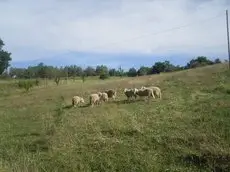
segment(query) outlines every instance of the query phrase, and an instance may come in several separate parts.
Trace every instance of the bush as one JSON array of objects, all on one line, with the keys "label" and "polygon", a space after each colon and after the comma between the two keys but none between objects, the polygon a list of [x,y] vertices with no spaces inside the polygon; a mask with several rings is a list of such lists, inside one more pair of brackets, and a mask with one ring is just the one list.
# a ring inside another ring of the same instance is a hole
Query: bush
[{"label": "bush", "polygon": [[99,76],[99,80],[100,79],[104,80],[109,78],[109,75],[107,74],[102,74]]},{"label": "bush", "polygon": [[35,82],[31,80],[23,80],[18,82],[18,87],[20,88],[24,88],[27,92],[34,86],[36,82]]}]

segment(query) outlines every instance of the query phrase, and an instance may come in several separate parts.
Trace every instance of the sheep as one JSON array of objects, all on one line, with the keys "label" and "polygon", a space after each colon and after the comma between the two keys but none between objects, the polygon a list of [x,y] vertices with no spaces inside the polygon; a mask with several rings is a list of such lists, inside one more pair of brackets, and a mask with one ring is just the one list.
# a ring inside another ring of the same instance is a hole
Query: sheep
[{"label": "sheep", "polygon": [[100,101],[100,96],[101,98],[102,93],[98,92],[100,93],[97,93],[91,94],[89,100],[90,98],[90,104],[93,108],[94,105],[99,105]]},{"label": "sheep", "polygon": [[162,95],[161,90],[159,87],[154,86],[150,86],[148,87],[142,86],[141,89],[150,88],[152,89],[155,96],[161,99],[162,99]]},{"label": "sheep", "polygon": [[140,97],[149,97],[147,98],[153,97],[155,100],[155,97],[152,89],[150,88],[143,87],[142,89],[139,89],[134,93]]},{"label": "sheep", "polygon": [[104,92],[108,94],[108,98],[113,98],[113,101],[116,97],[116,91],[111,89]]},{"label": "sheep", "polygon": [[136,100],[137,94],[136,96],[136,92],[139,90],[135,88],[133,89],[129,89],[125,88],[124,90],[124,94],[125,94],[128,100],[133,97],[135,97]]},{"label": "sheep", "polygon": [[81,103],[85,103],[84,99],[81,97],[77,96],[73,96],[72,99],[72,106],[75,107],[77,106],[75,105],[79,105]]},{"label": "sheep", "polygon": [[107,102],[108,100],[108,94],[106,92],[102,92],[104,93],[99,94],[100,100],[101,101]]},{"label": "sheep", "polygon": [[96,93],[100,96],[98,97],[102,96],[102,92],[98,92]]}]

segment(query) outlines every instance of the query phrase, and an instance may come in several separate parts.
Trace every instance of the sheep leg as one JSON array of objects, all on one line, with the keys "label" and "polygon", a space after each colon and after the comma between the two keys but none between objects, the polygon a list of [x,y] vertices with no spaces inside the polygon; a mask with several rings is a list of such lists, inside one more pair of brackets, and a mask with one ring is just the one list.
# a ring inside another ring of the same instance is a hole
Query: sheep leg
[{"label": "sheep leg", "polygon": [[162,99],[162,95],[160,91],[159,94],[159,98]]},{"label": "sheep leg", "polygon": [[150,96],[148,99],[148,105],[150,102]]},{"label": "sheep leg", "polygon": [[156,99],[155,94],[155,92],[153,90],[150,95],[151,97],[152,95],[153,99]]}]

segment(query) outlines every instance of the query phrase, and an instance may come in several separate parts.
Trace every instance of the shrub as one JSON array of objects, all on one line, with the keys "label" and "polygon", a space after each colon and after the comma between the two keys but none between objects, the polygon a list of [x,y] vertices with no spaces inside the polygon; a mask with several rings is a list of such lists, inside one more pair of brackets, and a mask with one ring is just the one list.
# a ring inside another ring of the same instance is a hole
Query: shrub
[{"label": "shrub", "polygon": [[23,80],[18,82],[18,87],[20,88],[24,88],[27,93],[33,86],[34,86],[35,82],[30,80]]},{"label": "shrub", "polygon": [[109,75],[107,74],[101,74],[99,77],[99,79],[103,79],[102,80],[110,78],[109,77]]}]

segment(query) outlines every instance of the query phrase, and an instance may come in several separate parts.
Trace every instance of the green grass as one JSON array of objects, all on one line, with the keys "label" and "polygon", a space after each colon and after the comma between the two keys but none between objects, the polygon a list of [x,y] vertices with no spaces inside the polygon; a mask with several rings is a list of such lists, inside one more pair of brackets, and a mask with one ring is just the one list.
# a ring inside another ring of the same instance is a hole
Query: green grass
[{"label": "green grass", "polygon": [[[189,70],[164,74],[131,78],[114,78],[103,81],[87,79],[85,83],[78,81],[69,81],[58,86],[51,80],[47,86],[34,87],[27,93],[14,86],[13,82],[0,82],[0,137],[0,171],[58,171],[63,172],[68,171],[122,171],[126,172],[131,171],[168,171],[172,172],[181,171],[230,171],[230,73],[227,69],[226,63]],[[71,108],[71,96],[76,95],[84,96],[87,104],[89,94],[108,88],[116,88],[118,92],[118,99],[94,108],[84,106],[77,108]],[[149,103],[142,101],[125,102],[125,97],[122,92],[125,87],[138,87],[151,84],[159,86],[162,90],[162,100],[153,100]]]}]

